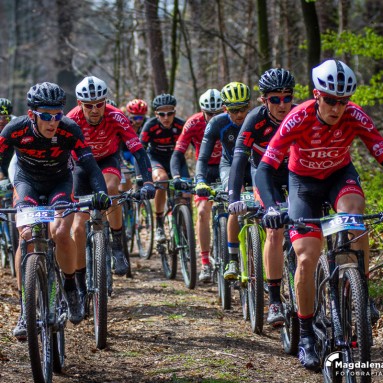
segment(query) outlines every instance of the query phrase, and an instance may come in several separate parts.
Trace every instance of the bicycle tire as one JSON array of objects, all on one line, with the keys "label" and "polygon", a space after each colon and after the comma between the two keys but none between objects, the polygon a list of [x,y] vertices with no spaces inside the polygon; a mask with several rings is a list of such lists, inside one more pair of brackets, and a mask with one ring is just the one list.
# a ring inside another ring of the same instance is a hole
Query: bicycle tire
[{"label": "bicycle tire", "polygon": [[6,222],[0,222],[0,250],[1,266],[4,270],[8,265],[9,263],[8,250],[8,243],[5,231],[5,228]]},{"label": "bicycle tire", "polygon": [[64,318],[67,314],[67,306],[64,297],[64,295],[60,287],[59,283],[57,283],[56,306],[56,328],[53,334],[53,373],[61,373],[65,363],[65,325],[66,320]]},{"label": "bicycle tire", "polygon": [[190,208],[185,205],[180,205],[177,209],[177,214],[176,218],[179,241],[179,248],[178,252],[180,261],[181,271],[185,284],[188,289],[194,289],[196,285],[197,276],[196,253],[195,233]]},{"label": "bicycle tire", "polygon": [[[250,317],[249,308],[248,284],[248,281],[246,281],[242,282],[242,279],[239,279],[237,283],[239,284],[239,295],[242,312],[243,320],[248,321]],[[241,277],[242,275],[242,271],[248,266],[243,264],[243,261],[240,249],[239,252],[238,256],[239,262],[239,270]]]},{"label": "bicycle tire", "polygon": [[9,230],[10,240],[11,250],[12,250],[9,257],[9,263],[12,277],[16,277],[15,259],[17,248],[18,250],[19,242],[19,233],[16,226],[15,219],[15,214],[11,212],[10,216],[10,220],[7,222]]},{"label": "bicycle tire", "polygon": [[131,267],[131,263],[130,256],[131,252],[129,249],[129,243],[127,237],[125,226],[125,222],[123,219],[122,226],[122,245],[125,258],[128,268],[127,267],[126,277],[129,278],[133,278]]},{"label": "bicycle tire", "polygon": [[285,352],[290,355],[297,355],[298,351],[298,346],[300,338],[300,329],[298,316],[296,306],[294,278],[296,267],[296,256],[289,240],[285,240],[283,249],[284,253],[284,264],[281,285],[281,299],[283,307],[285,319],[285,323],[280,330],[281,341]]},{"label": "bicycle tire", "polygon": [[222,308],[225,310],[231,310],[231,289],[230,282],[224,279],[225,268],[229,261],[228,245],[227,234],[227,217],[223,216],[218,219],[218,243],[219,247],[218,251],[219,261],[219,266],[220,264],[218,275],[218,287],[221,303]]},{"label": "bicycle tire", "polygon": [[325,282],[323,281],[329,277],[329,270],[327,260],[327,256],[324,252],[319,259],[315,274],[315,288],[316,292],[314,304],[316,314],[313,325],[314,330],[317,335],[317,345],[321,363],[322,373],[325,383],[342,383],[342,377],[338,372],[340,371],[332,366],[329,370],[325,364],[326,357],[333,351],[332,347],[333,347],[332,335],[333,333],[331,323],[330,292],[329,282]]},{"label": "bicycle tire", "polygon": [[175,279],[177,272],[177,252],[175,242],[173,223],[173,219],[172,214],[166,214],[164,221],[164,227],[166,238],[166,244],[162,244],[162,243],[157,246],[157,249],[160,255],[164,274],[167,279]]},{"label": "bicycle tire", "polygon": [[34,382],[39,383],[52,383],[53,363],[52,355],[53,347],[52,326],[48,325],[48,290],[46,278],[46,269],[44,257],[40,254],[33,253],[27,257],[25,267],[25,319],[27,330],[27,338],[28,348]]},{"label": "bicycle tire", "polygon": [[[371,348],[369,332],[369,320],[367,314],[367,305],[368,299],[359,270],[352,268],[347,268],[344,272],[341,282],[341,323],[345,341],[351,343],[357,343],[357,347],[347,349],[350,353],[350,361],[355,363],[360,362],[361,367],[371,361]],[[355,371],[355,375],[351,375],[351,372],[348,368],[343,370],[345,374],[346,382],[356,382],[367,383],[371,382],[371,369],[367,367],[359,369],[360,375]]]},{"label": "bicycle tire", "polygon": [[94,326],[96,346],[99,349],[103,349],[106,347],[107,335],[107,306],[108,298],[107,277],[106,254],[107,250],[106,245],[106,240],[103,232],[98,231],[93,233],[92,241],[93,251],[93,277],[94,291],[92,295],[93,310]]},{"label": "bicycle tire", "polygon": [[126,253],[131,254],[133,253],[134,247],[135,224],[135,209],[133,201],[126,201],[123,205],[122,212],[123,210],[123,226],[124,230],[123,235],[124,249]]},{"label": "bicycle tire", "polygon": [[247,248],[248,268],[249,284],[248,288],[250,323],[252,331],[257,334],[261,334],[263,330],[264,318],[264,292],[263,269],[262,248],[261,239],[258,227],[253,224],[249,229],[247,237]]},{"label": "bicycle tire", "polygon": [[149,200],[145,200],[140,202],[136,203],[136,216],[135,235],[139,256],[144,259],[150,259],[152,255],[153,251],[154,236],[153,213],[151,204]]}]

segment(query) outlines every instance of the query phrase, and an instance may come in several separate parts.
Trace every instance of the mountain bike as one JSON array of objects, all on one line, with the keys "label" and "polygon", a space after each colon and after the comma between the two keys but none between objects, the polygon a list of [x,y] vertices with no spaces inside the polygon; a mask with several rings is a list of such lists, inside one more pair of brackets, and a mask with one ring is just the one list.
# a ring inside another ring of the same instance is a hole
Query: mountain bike
[{"label": "mountain bike", "polygon": [[[22,295],[24,310],[24,315],[27,331],[27,340],[33,378],[35,382],[52,382],[52,372],[61,372],[65,359],[65,336],[64,331],[67,319],[67,307],[61,274],[55,256],[55,246],[53,241],[49,236],[48,223],[55,220],[55,210],[65,210],[67,214],[74,212],[84,204],[70,203],[64,205],[27,207],[19,209],[0,209],[4,213],[17,213],[17,226],[29,228],[31,235],[31,239],[21,238],[21,244]],[[33,250],[29,253],[28,246],[33,245]]]},{"label": "mountain bike", "polygon": [[167,186],[167,207],[164,216],[164,226],[166,238],[165,242],[157,242],[157,251],[161,258],[164,274],[167,279],[175,279],[177,272],[177,258],[179,259],[181,267],[181,271],[186,287],[193,290],[196,286],[197,274],[195,233],[192,216],[191,204],[182,194],[192,194],[194,186],[190,183],[188,190],[176,191],[173,185],[173,180],[168,180],[164,181],[155,181],[156,188],[163,188]]},{"label": "mountain bike", "polygon": [[[369,215],[357,215],[341,213],[328,216],[329,209],[324,206],[324,217],[319,219],[299,219],[292,222],[297,230],[307,231],[312,229],[304,224],[310,223],[320,226],[326,242],[326,246],[319,259],[316,272],[316,290],[314,320],[314,330],[316,335],[323,377],[325,382],[371,382],[371,370],[370,366],[371,358],[372,335],[368,289],[367,280],[365,275],[364,252],[360,250],[352,250],[351,243],[367,233],[364,222],[368,220],[377,220],[371,224],[383,223],[383,212]],[[333,352],[339,363],[333,363],[331,358],[327,359]],[[361,234],[357,236],[350,231],[360,230]]]},{"label": "mountain bike", "polygon": [[214,185],[209,199],[213,201],[212,212],[212,250],[209,257],[210,263],[212,266],[213,278],[213,282],[218,284],[218,295],[223,309],[228,311],[231,307],[231,290],[229,281],[225,280],[224,277],[225,267],[229,260],[227,237],[227,224],[228,214],[227,210],[228,202],[228,193],[224,191],[220,185]]},{"label": "mountain bike", "polygon": [[264,212],[259,203],[255,201],[253,192],[247,191],[241,193],[241,200],[245,202],[247,206],[247,213],[238,217],[240,228],[239,238],[240,242],[239,267],[240,273],[238,281],[233,282],[239,286],[240,300],[242,308],[243,318],[250,321],[252,331],[258,334],[262,333],[264,314],[264,277],[262,255],[262,251],[265,238],[265,232],[262,225],[258,220],[263,216]]},{"label": "mountain bike", "polygon": [[[0,247],[1,267],[5,268],[5,267],[9,266],[11,274],[14,278],[16,276],[15,263],[15,253],[18,246],[18,232],[15,223],[14,214],[8,213],[8,220],[0,222]],[[5,180],[0,181],[0,208],[12,208],[13,187],[9,180],[5,178]]]},{"label": "mountain bike", "polygon": [[[144,259],[150,259],[153,250],[154,236],[153,213],[151,203],[149,200],[142,200],[132,201],[128,200],[122,205],[123,209],[123,235],[124,249],[129,266],[129,270],[126,276],[131,277],[130,259],[128,255],[133,253],[135,245],[137,246],[139,256]],[[125,174],[131,177],[135,177],[135,171],[134,167],[126,165]],[[135,179],[136,186],[141,186],[139,180]]]}]

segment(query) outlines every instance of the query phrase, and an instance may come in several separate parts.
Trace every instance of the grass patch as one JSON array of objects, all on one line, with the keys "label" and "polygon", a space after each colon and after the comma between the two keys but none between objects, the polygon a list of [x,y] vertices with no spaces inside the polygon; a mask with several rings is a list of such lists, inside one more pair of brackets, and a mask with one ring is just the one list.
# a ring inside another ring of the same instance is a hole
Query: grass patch
[{"label": "grass patch", "polygon": [[383,281],[381,280],[371,280],[369,284],[369,293],[372,298],[381,298],[383,295]]}]

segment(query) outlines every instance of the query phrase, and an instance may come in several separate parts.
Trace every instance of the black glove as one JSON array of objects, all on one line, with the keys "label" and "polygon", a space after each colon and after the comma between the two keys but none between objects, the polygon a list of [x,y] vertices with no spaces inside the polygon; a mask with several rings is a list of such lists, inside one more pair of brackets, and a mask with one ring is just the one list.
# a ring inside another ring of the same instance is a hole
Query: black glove
[{"label": "black glove", "polygon": [[108,195],[104,192],[98,192],[94,194],[93,193],[92,202],[94,209],[101,210],[107,210],[111,205],[111,200]]},{"label": "black glove", "polygon": [[140,190],[140,198],[143,200],[147,200],[155,198],[156,190],[153,184],[149,183],[147,184],[145,184]]},{"label": "black glove", "polygon": [[189,186],[187,182],[179,178],[174,178],[173,181],[173,185],[175,190],[188,190],[189,188]]},{"label": "black glove", "polygon": [[143,184],[143,179],[140,177],[136,177],[136,184],[138,187],[142,187],[144,183]]},{"label": "black glove", "polygon": [[211,188],[205,183],[204,182],[200,182],[196,185],[195,190],[196,192],[199,197],[209,197],[211,192]]},{"label": "black glove", "polygon": [[279,207],[277,206],[272,206],[267,209],[266,213],[262,219],[263,223],[266,228],[276,229],[281,228],[287,223],[288,223],[288,215],[287,211],[281,211]]}]

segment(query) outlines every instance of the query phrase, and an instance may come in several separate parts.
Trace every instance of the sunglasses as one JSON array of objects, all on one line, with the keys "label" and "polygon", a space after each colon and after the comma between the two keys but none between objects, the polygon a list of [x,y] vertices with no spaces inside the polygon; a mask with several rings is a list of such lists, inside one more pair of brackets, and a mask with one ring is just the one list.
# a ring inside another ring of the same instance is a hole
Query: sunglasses
[{"label": "sunglasses", "polygon": [[130,120],[131,119],[134,121],[142,121],[144,118],[144,116],[136,115],[138,116],[130,116]]},{"label": "sunglasses", "polygon": [[175,114],[175,111],[171,111],[167,112],[156,112],[158,116],[163,117],[167,116],[171,116]]},{"label": "sunglasses", "polygon": [[203,112],[209,117],[213,117],[217,115],[222,113],[221,111],[215,112],[205,112],[207,111]]},{"label": "sunglasses", "polygon": [[286,96],[272,96],[267,98],[268,101],[272,104],[278,105],[279,104],[282,102],[284,103],[288,103],[292,102],[293,97],[292,95],[288,95]]},{"label": "sunglasses", "polygon": [[326,96],[322,96],[324,102],[330,106],[334,106],[338,103],[342,105],[343,106],[347,105],[350,100],[350,98],[343,98],[337,99],[339,98],[334,98]]},{"label": "sunglasses", "polygon": [[61,121],[64,115],[64,113],[51,114],[49,113],[43,112],[43,113],[35,111],[31,111],[36,115],[39,116],[42,121],[50,122],[51,121]]},{"label": "sunglasses", "polygon": [[247,104],[246,106],[245,106],[241,108],[237,108],[231,109],[233,108],[227,108],[227,109],[230,114],[234,114],[235,115],[239,113],[242,113],[247,111],[249,107]]},{"label": "sunglasses", "polygon": [[87,109],[92,110],[95,106],[98,109],[102,108],[105,104],[105,99],[104,101],[94,104],[86,103],[82,103],[83,106]]}]

